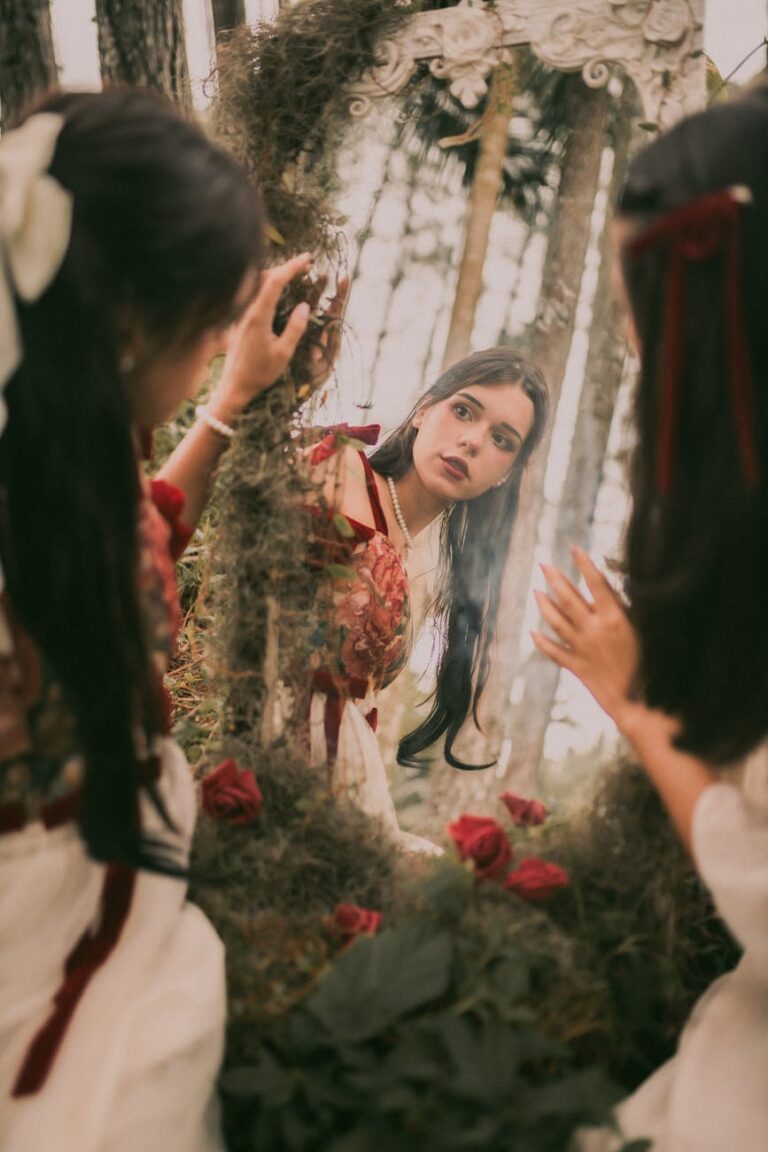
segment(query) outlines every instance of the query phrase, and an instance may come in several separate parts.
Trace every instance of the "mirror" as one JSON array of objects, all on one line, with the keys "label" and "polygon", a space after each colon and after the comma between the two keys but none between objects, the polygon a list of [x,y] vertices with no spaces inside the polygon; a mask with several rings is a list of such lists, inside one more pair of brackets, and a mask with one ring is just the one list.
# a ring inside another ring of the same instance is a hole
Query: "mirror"
[{"label": "mirror", "polygon": [[[305,409],[304,422],[396,425],[442,369],[475,349],[508,342],[541,366],[548,382],[554,410],[547,436],[527,474],[503,586],[495,660],[481,709],[483,735],[467,724],[456,746],[462,760],[497,763],[485,772],[459,773],[436,760],[429,771],[393,769],[391,782],[404,828],[435,838],[458,810],[483,811],[504,789],[566,797],[612,751],[612,734],[582,690],[534,654],[527,635],[538,619],[530,591],[542,559],[569,568],[568,544],[579,543],[601,559],[616,555],[625,509],[622,471],[627,451],[627,414],[634,367],[611,288],[607,216],[631,152],[645,134],[663,129],[703,103],[702,4],[697,0],[499,0],[493,5],[464,0],[450,7],[392,16],[361,75],[353,67],[334,114],[343,142],[331,160],[320,152],[330,137],[312,127],[278,174],[279,194],[268,200],[277,248],[289,235],[307,237],[312,200],[306,189],[336,183],[332,209],[348,220],[329,260],[334,275],[348,269],[353,282],[336,376]],[[394,765],[398,738],[424,715],[414,708],[430,691],[432,637],[428,623],[417,631],[409,666],[379,700],[379,740],[387,766]],[[418,616],[427,607],[436,561],[436,536],[427,530],[410,558],[411,589]],[[278,49],[265,33],[258,62],[262,101]],[[243,152],[263,158],[263,142],[252,126]],[[271,657],[272,693],[264,706],[270,716],[282,665]],[[372,17],[360,8],[360,31]],[[258,125],[271,131],[265,112]]]}]

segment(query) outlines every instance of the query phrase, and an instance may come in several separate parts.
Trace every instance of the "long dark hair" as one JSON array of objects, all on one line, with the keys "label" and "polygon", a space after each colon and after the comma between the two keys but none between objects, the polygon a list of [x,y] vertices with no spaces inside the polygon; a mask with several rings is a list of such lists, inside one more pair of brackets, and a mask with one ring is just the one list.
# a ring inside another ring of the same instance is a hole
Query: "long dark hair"
[{"label": "long dark hair", "polygon": [[508,481],[471,501],[457,501],[444,515],[441,528],[440,571],[434,613],[444,640],[439,659],[431,710],[423,722],[399,742],[398,761],[406,766],[420,763],[417,755],[445,734],[444,755],[450,766],[465,769],[490,766],[465,764],[452,755],[453,744],[470,711],[478,725],[477,709],[490,672],[490,650],[496,627],[503,570],[518,509],[521,480],[528,460],[543,436],[549,408],[547,388],[541,372],[511,349],[504,346],[477,352],[449,368],[426,393],[403,422],[371,456],[371,464],[378,473],[398,479],[411,468],[417,430],[412,423],[415,414],[472,385],[518,385],[534,404],[533,426],[517,454]]},{"label": "long dark hair", "polygon": [[[632,507],[626,554],[631,613],[641,641],[641,686],[648,703],[682,719],[681,746],[716,762],[729,762],[749,752],[768,734],[768,325],[765,316],[768,280],[768,87],[760,86],[745,97],[688,118],[634,158],[619,206],[619,215],[627,218],[634,236],[623,247],[624,274],[641,348],[642,367],[636,403],[639,436],[632,469]],[[741,248],[742,274],[732,275],[724,250],[686,264],[684,297],[676,325],[680,359],[677,424],[668,488],[659,484],[659,437],[664,373],[669,369],[669,333],[664,334],[671,275],[670,243],[639,243],[672,211],[739,184],[747,188],[753,201],[738,208],[736,241]],[[756,486],[745,478],[744,447],[733,418],[734,389],[752,389],[753,417],[749,434],[762,474]],[[743,309],[746,332],[736,349],[726,313],[729,300]]]},{"label": "long dark hair", "polygon": [[112,89],[99,93],[50,95],[30,111],[58,112],[64,120],[50,168],[51,175],[72,194],[73,218],[69,248],[54,282],[35,304],[16,301],[24,349],[23,362],[7,387],[9,423],[0,441],[0,481],[5,499],[2,529],[2,561],[13,611],[36,642],[75,719],[86,770],[79,819],[90,855],[101,860],[121,859],[153,867],[165,866],[142,841],[138,815],[139,770],[135,738],[142,729],[148,740],[162,730],[156,674],[151,665],[138,585],[138,516],[140,489],[129,393],[119,369],[118,316],[128,306],[155,347],[168,349],[225,320],[246,272],[262,258],[262,220],[259,202],[239,167],[166,102],[144,91]]}]

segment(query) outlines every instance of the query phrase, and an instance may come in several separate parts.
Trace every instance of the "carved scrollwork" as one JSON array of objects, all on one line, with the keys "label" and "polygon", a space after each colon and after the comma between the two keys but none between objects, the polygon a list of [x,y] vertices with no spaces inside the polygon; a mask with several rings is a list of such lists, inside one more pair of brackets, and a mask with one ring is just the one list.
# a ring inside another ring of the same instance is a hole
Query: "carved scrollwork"
[{"label": "carved scrollwork", "polygon": [[544,63],[565,71],[580,71],[591,88],[605,86],[615,68],[621,68],[634,81],[642,102],[645,120],[665,129],[682,115],[701,106],[704,98],[704,66],[701,50],[704,0],[497,0],[493,7],[480,0],[463,0],[452,8],[416,14],[397,34],[381,43],[376,67],[349,89],[352,115],[364,115],[373,99],[399,93],[424,63],[434,75],[448,82],[451,93],[467,108],[475,107],[486,93],[489,75],[515,45],[528,44]]}]

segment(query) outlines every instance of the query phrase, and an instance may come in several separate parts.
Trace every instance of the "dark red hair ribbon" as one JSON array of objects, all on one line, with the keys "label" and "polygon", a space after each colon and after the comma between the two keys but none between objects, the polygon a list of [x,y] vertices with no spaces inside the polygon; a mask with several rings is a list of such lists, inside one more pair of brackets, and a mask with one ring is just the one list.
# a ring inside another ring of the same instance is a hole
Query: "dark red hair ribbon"
[{"label": "dark red hair ribbon", "polygon": [[662,496],[669,492],[672,476],[679,410],[682,367],[683,324],[685,316],[687,268],[692,263],[701,263],[721,254],[725,262],[725,324],[727,339],[727,377],[733,421],[739,447],[743,476],[748,487],[755,488],[759,485],[759,466],[754,434],[753,382],[747,347],[747,337],[743,304],[741,223],[741,206],[752,198],[748,188],[736,187],[702,197],[666,214],[628,244],[629,255],[636,256],[654,248],[660,243],[666,244],[669,254],[663,328],[661,392],[657,465],[657,484]]},{"label": "dark red hair ribbon", "polygon": [[310,463],[313,468],[333,456],[338,449],[340,437],[356,439],[370,446],[376,444],[382,427],[377,424],[362,426],[352,426],[345,422],[322,430],[324,434],[323,439],[314,448],[310,457]]}]

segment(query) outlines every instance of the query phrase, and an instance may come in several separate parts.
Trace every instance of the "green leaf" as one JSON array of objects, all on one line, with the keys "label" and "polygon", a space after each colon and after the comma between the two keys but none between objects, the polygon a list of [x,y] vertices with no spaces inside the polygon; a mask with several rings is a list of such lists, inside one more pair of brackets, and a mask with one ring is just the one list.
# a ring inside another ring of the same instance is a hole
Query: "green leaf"
[{"label": "green leaf", "polygon": [[337,433],[337,440],[339,444],[352,448],[358,451],[364,451],[368,446],[365,442],[355,437],[349,436],[342,433]]},{"label": "green leaf", "polygon": [[327,571],[333,579],[349,581],[356,579],[356,574],[354,570],[347,566],[335,563],[327,565]]},{"label": "green leaf", "polygon": [[445,932],[429,932],[423,924],[413,922],[394,929],[386,929],[375,937],[361,937],[338,958],[318,988],[306,1001],[307,1011],[321,1021],[334,1039],[341,1043],[358,1043],[381,1034],[408,1014],[440,997],[448,987],[451,964],[451,940]]},{"label": "green leaf", "polygon": [[354,537],[355,533],[353,528],[348,518],[341,513],[335,513],[333,517],[333,523],[340,536],[347,538]]},{"label": "green leaf", "polygon": [[264,1047],[259,1054],[258,1061],[255,1065],[236,1066],[224,1072],[221,1079],[221,1087],[224,1094],[239,1099],[259,1098],[271,1106],[282,1106],[289,1101],[293,1093],[294,1082],[292,1074]]},{"label": "green leaf", "polygon": [[561,1048],[556,1042],[531,1030],[508,1027],[495,1020],[483,1024],[466,1017],[447,1018],[441,1031],[455,1070],[451,1083],[451,1093],[484,1107],[498,1107],[508,1100],[520,1079],[522,1065],[527,1061],[555,1058],[561,1054]]},{"label": "green leaf", "polygon": [[270,223],[266,223],[265,230],[268,238],[274,243],[279,246],[285,246],[286,241],[284,237],[276,227]]},{"label": "green leaf", "polygon": [[433,871],[419,888],[419,892],[433,910],[451,920],[459,920],[467,910],[475,885],[474,875],[462,865],[452,862],[445,862]]}]

